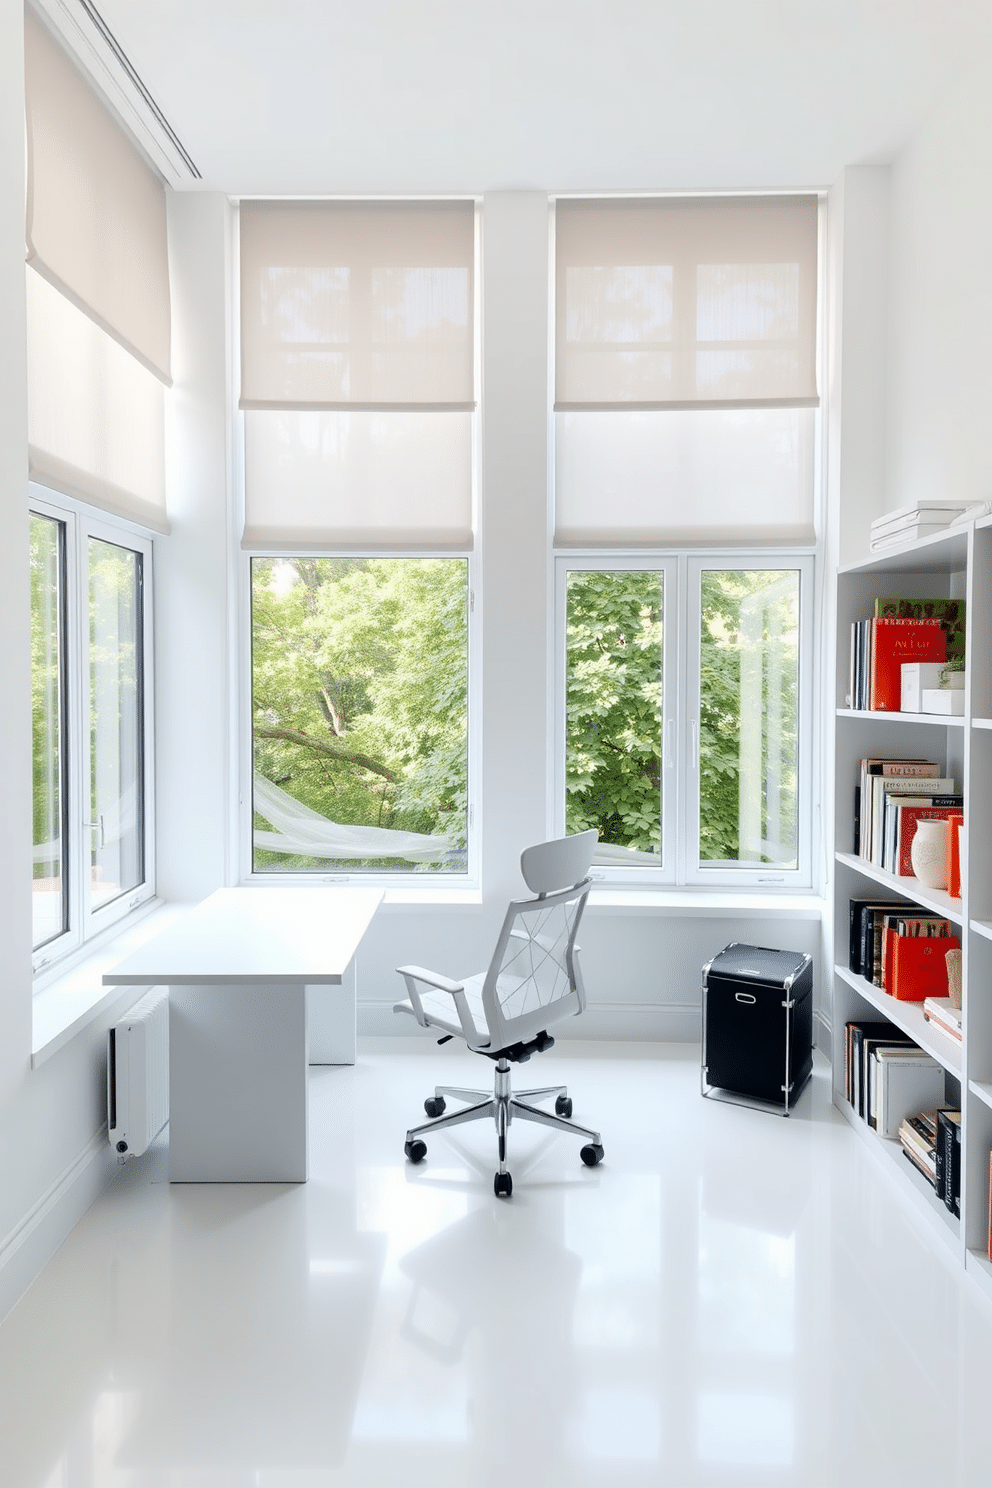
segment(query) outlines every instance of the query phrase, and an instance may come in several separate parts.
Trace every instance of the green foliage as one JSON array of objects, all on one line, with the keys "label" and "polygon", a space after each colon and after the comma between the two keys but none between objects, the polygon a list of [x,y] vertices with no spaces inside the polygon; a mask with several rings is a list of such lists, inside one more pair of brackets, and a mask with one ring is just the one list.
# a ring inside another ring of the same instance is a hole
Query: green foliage
[{"label": "green foliage", "polygon": [[[467,819],[467,564],[462,560],[347,559],[253,560],[253,683],[255,767],[301,802],[337,822],[447,835],[456,846],[465,844]],[[256,851],[256,866],[287,868],[298,864],[284,855]],[[396,869],[406,865],[391,859],[380,866]]]},{"label": "green foliage", "polygon": [[572,570],[568,576],[566,727],[566,820],[569,833],[597,827],[601,841],[660,854],[660,789],[662,680],[662,578],[657,572]]},{"label": "green foliage", "polygon": [[[798,584],[793,572],[730,570],[706,571],[702,580],[700,747],[700,863],[794,862],[796,832],[798,662],[797,657]],[[603,842],[656,854],[661,853],[662,575],[649,571],[572,571],[567,578],[566,817],[569,832],[596,826]]]}]

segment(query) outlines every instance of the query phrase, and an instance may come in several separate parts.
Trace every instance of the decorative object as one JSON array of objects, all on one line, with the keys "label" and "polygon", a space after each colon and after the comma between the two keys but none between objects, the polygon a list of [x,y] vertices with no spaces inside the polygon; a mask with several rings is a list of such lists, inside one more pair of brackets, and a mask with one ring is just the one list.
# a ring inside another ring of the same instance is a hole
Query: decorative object
[{"label": "decorative object", "polygon": [[958,949],[951,949],[946,954],[946,963],[949,1001],[953,1008],[962,1008],[962,951]]},{"label": "decorative object", "polygon": [[920,711],[924,713],[963,717],[965,709],[965,691],[960,688],[945,688],[933,689],[923,688],[921,694],[922,706]]},{"label": "decorative object", "polygon": [[933,889],[947,889],[948,827],[945,819],[934,819],[918,821],[911,849],[911,860],[915,876],[925,887]]}]

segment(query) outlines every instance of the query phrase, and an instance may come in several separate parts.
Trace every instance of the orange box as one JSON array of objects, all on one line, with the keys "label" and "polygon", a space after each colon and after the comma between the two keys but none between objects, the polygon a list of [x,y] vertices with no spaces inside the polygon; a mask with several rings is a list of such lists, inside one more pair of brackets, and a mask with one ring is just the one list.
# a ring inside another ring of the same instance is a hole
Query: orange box
[{"label": "orange box", "polygon": [[892,951],[892,985],[885,990],[897,1000],[908,1001],[922,1001],[928,996],[943,997],[948,996],[948,981],[945,957],[948,950],[960,948],[960,939],[956,937],[896,936]]}]

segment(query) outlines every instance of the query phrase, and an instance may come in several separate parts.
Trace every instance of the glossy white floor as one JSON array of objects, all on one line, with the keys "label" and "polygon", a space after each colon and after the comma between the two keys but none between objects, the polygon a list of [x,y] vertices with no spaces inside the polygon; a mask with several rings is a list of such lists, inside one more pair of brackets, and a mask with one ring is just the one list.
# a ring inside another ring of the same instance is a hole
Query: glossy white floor
[{"label": "glossy white floor", "polygon": [[305,1186],[169,1186],[164,1147],[125,1167],[0,1330],[0,1480],[5,1488],[422,1488],[672,1485],[976,1485],[988,1483],[988,1403],[992,1396],[992,1308],[933,1244],[830,1104],[822,1069],[791,1120],[700,1099],[696,1050],[664,1045],[558,1049],[519,1070],[517,1084],[568,1081],[577,1117],[602,1129],[607,1162],[595,1171],[580,1166],[577,1141],[518,1124],[511,1129],[512,1200],[493,1197],[494,1131],[478,1124],[432,1140],[427,1162],[414,1169],[403,1160],[403,1135],[436,1080],[483,1084],[491,1066],[460,1053],[362,1054],[356,1068],[311,1072],[311,1181]]}]

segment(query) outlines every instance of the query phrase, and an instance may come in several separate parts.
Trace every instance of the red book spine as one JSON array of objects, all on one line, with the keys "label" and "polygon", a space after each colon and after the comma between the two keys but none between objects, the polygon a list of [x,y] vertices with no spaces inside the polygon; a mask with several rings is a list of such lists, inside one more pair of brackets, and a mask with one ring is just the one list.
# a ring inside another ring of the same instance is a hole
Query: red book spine
[{"label": "red book spine", "polygon": [[960,940],[956,937],[897,936],[893,945],[891,986],[886,989],[896,1000],[922,1002],[928,996],[945,997],[949,994],[945,958],[948,950],[960,948]]},{"label": "red book spine", "polygon": [[952,813],[948,818],[948,892],[951,897],[960,898],[962,894],[961,876],[960,833],[964,823],[964,813]]},{"label": "red book spine", "polygon": [[946,660],[947,634],[942,621],[935,619],[902,619],[877,617],[871,623],[872,657],[871,661],[869,706],[871,710],[899,711],[901,706],[901,665],[910,662],[941,662]]}]

